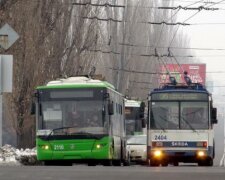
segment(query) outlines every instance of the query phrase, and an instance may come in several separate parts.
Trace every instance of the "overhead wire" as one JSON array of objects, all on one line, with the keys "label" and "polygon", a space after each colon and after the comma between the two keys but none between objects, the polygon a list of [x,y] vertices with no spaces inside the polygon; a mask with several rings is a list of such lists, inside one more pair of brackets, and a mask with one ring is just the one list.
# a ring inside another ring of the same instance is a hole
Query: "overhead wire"
[{"label": "overhead wire", "polygon": [[[169,7],[162,7],[158,6],[160,7],[152,6],[138,6],[138,8],[155,9],[160,9],[158,10],[163,9],[161,10],[165,9],[178,10],[176,9],[189,10],[213,10],[211,11],[218,10],[223,10],[219,8],[207,8],[203,6],[188,8],[189,7],[184,7],[180,5],[177,6]],[[118,5],[107,3],[109,2],[104,3],[100,3],[100,4],[88,2],[84,3],[79,3],[75,2],[70,4],[80,6],[87,6],[85,7],[89,6],[102,7],[107,7],[105,8],[109,7],[120,8],[125,8],[125,7],[124,5]],[[137,6],[127,5],[129,6],[125,6],[129,8],[136,8]],[[193,1],[190,2],[193,2],[195,4],[197,3]]]},{"label": "overhead wire", "polygon": [[[169,45],[169,48],[167,49],[169,49],[173,42],[177,34],[178,30],[180,26],[178,26],[176,31],[175,32],[171,41]],[[199,9],[199,11],[195,13],[191,16],[182,22],[185,23],[189,20],[195,16],[200,12],[201,12],[202,9]],[[178,61],[177,60],[175,56],[170,57],[172,58],[173,57],[183,73],[184,73],[184,71],[182,67]],[[220,3],[221,2],[225,1],[223,0],[218,2],[217,2],[206,7],[207,8],[208,8]]]},{"label": "overhead wire", "polygon": [[[169,46],[169,48],[172,44],[174,40],[176,35],[177,35],[178,30],[180,26],[178,25],[177,29],[174,34]],[[200,12],[202,11],[200,9],[199,11],[195,13],[191,16],[182,22],[185,23],[189,20],[195,16]],[[207,8],[211,7],[224,1],[225,1],[225,0],[220,0],[222,1],[219,1],[209,5],[208,7],[207,5]]]},{"label": "overhead wire", "polygon": [[[171,46],[178,30],[179,29],[177,29],[169,46],[169,48],[176,48]],[[105,52],[100,50],[96,50],[97,53],[97,51],[99,52],[108,53],[119,54],[121,53],[111,51]],[[216,2],[212,4],[209,6],[207,7],[210,7],[220,3],[224,1],[225,0],[221,0],[223,1]],[[192,18],[193,17],[198,13],[200,12],[198,10],[198,12],[192,15],[192,16],[185,20],[185,22]],[[143,55],[139,55],[145,57],[155,56],[156,55],[150,55],[152,54],[146,55],[148,54],[141,54]],[[108,20],[116,22],[120,22],[122,21],[111,19],[113,18],[109,18]],[[160,24],[162,24],[164,27],[165,23],[167,25],[170,23],[162,22]],[[180,49],[196,49],[198,48],[179,48]],[[205,50],[208,48],[203,49],[205,48],[199,48],[197,49],[199,50]],[[207,49],[210,50],[225,50],[223,49]],[[161,55],[163,56],[157,56],[160,59],[159,57],[166,57],[166,55]],[[200,2],[202,1],[197,1],[199,2],[192,2],[195,4]],[[156,47],[159,48],[168,48],[166,47]],[[97,17],[93,17],[92,19],[97,19]],[[184,56],[187,57],[195,57],[193,56]],[[98,18],[101,20],[105,20],[106,19],[102,19]],[[178,10],[175,14],[178,13],[179,9]],[[161,28],[161,33],[159,34],[162,34],[162,30]],[[159,24],[158,22],[154,24]],[[161,37],[158,40],[158,42],[161,38]],[[151,22],[149,23],[153,23],[155,22]],[[126,44],[122,44],[120,45],[124,45]],[[180,25],[179,23],[178,25]],[[196,23],[195,25],[197,25]],[[176,57],[178,57],[177,55]],[[183,55],[182,57],[184,57]]]},{"label": "overhead wire", "polygon": [[188,47],[177,47],[173,46],[169,47],[157,46],[158,47],[152,46],[141,45],[133,44],[123,43],[119,43],[119,45],[129,46],[134,47],[138,47],[142,48],[143,47],[154,48],[161,49],[159,48],[165,49],[169,49],[167,48],[174,49],[185,49],[196,50],[211,51],[211,50],[214,51],[224,51],[225,49],[221,48],[204,48],[192,47],[194,48]]},{"label": "overhead wire", "polygon": [[100,4],[92,3],[91,2],[81,3],[80,3],[75,2],[70,4],[74,5],[87,6],[89,6],[87,5],[102,7],[112,7],[125,8],[125,6],[123,5],[116,5],[108,3],[108,2]]},{"label": "overhead wire", "polygon": [[[164,21],[158,22],[148,21],[144,22],[146,21],[138,21],[135,23],[141,24],[158,25],[163,25],[162,28],[163,30],[164,25],[171,26],[181,25],[183,26],[204,25],[225,25],[225,22],[219,23],[187,23],[181,22],[171,23]],[[132,21],[124,21],[111,18],[102,18],[95,16],[90,17],[86,16],[75,16],[78,17],[85,19],[95,20],[109,22],[109,21],[119,23],[124,23],[122,22],[128,23],[132,23]],[[160,37],[162,33],[162,29],[160,32]]]},{"label": "overhead wire", "polygon": [[[169,71],[168,69],[167,66],[163,60],[163,59],[158,57],[158,60],[162,62],[164,67],[165,68],[168,73]],[[201,1],[194,2],[184,7],[186,7],[187,8],[198,3],[202,2],[204,0],[199,0]],[[164,27],[163,25],[160,33],[161,36],[162,32],[163,28]],[[180,9],[178,9],[178,11],[174,14],[177,14]],[[159,41],[161,38],[162,37],[160,36],[158,41],[159,43]],[[178,32],[178,28],[181,26],[179,24],[177,30]],[[174,16],[173,14],[172,18],[171,19],[170,17],[171,21]],[[157,42],[156,46],[158,46],[158,44]],[[175,38],[175,37],[176,36],[172,37]],[[171,76],[171,74],[168,75]]]}]

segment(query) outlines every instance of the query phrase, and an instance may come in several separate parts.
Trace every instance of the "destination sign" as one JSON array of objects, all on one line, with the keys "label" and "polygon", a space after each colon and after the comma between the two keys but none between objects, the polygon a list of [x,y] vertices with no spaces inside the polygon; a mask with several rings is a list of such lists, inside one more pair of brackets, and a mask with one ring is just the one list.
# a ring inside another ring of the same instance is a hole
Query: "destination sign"
[{"label": "destination sign", "polygon": [[152,98],[150,99],[155,100],[208,100],[208,95],[204,93],[182,93],[179,92],[175,93],[156,93],[152,94]]},{"label": "destination sign", "polygon": [[53,98],[79,98],[83,97],[90,98],[94,96],[93,94],[94,92],[90,90],[91,91],[87,91],[84,90],[80,91],[54,91],[50,92],[50,97]]}]

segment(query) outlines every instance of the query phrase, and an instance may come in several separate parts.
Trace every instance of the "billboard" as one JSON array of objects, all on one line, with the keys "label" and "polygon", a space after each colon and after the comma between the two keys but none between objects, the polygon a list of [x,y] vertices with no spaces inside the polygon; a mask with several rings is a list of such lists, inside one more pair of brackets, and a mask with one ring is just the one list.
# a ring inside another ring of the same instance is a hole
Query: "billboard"
[{"label": "billboard", "polygon": [[205,85],[206,79],[206,64],[180,64],[180,66],[177,64],[166,64],[166,66],[167,67],[163,66],[160,67],[162,75],[160,77],[160,82],[158,83],[162,84],[169,83],[169,76],[167,73],[168,70],[172,76],[176,78],[177,83],[185,83],[184,78],[183,71],[187,71],[188,73],[188,75],[191,79],[193,83],[200,83],[204,85]]}]

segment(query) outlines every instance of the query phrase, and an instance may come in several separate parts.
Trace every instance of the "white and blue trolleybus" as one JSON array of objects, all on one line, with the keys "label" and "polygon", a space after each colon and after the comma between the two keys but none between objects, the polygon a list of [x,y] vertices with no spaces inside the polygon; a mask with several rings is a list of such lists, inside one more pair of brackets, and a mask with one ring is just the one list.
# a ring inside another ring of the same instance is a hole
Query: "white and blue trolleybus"
[{"label": "white and blue trolleybus", "polygon": [[161,88],[155,89],[149,94],[148,101],[149,104],[148,113],[147,142],[147,159],[150,166],[160,166],[158,165],[166,166],[169,164],[173,164],[174,166],[178,166],[179,162],[188,163],[198,163],[199,166],[213,166],[213,161],[215,154],[215,144],[214,139],[213,126],[217,121],[216,115],[217,113],[216,108],[213,108],[212,97],[210,93],[199,83],[182,84],[178,85],[177,83],[174,84],[166,84]]}]

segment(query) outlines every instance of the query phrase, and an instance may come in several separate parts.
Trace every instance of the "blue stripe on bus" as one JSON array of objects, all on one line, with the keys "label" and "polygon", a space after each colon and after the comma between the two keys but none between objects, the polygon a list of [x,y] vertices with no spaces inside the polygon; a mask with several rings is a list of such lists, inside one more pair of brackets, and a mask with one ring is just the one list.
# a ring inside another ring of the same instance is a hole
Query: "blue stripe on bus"
[{"label": "blue stripe on bus", "polygon": [[193,148],[191,147],[195,148],[198,147],[202,147],[204,146],[200,146],[196,144],[200,142],[184,141],[162,141],[164,142],[160,141],[162,142],[154,142],[157,143],[161,144],[159,145],[154,146],[156,147],[186,147]]}]

